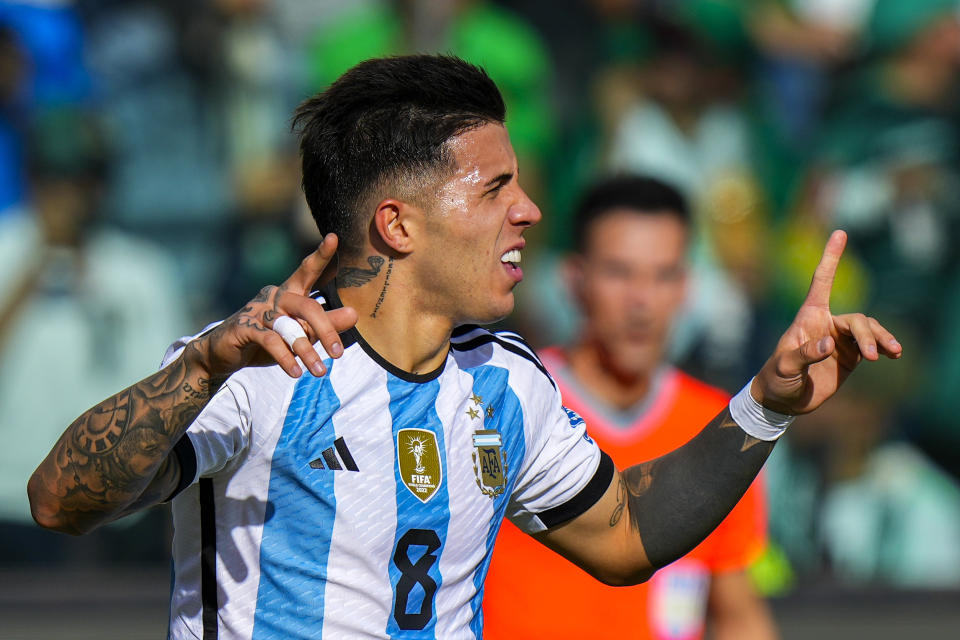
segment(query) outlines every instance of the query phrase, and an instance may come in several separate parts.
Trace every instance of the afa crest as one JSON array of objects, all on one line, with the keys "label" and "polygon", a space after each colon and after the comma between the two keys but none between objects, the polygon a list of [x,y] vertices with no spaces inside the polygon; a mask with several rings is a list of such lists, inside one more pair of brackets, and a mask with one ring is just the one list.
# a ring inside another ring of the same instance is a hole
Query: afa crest
[{"label": "afa crest", "polygon": [[477,483],[483,493],[492,498],[504,493],[507,479],[507,470],[506,457],[502,450],[502,440],[499,432],[491,429],[477,430],[473,435],[474,452],[472,457]]}]

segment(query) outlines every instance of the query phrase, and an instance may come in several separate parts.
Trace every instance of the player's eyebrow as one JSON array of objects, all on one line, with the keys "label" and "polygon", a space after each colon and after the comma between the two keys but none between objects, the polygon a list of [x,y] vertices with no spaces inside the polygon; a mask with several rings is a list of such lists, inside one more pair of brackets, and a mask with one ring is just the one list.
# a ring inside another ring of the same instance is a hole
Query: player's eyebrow
[{"label": "player's eyebrow", "polygon": [[505,172],[488,181],[484,186],[484,189],[487,189],[493,186],[506,184],[512,180],[514,176],[513,172]]}]

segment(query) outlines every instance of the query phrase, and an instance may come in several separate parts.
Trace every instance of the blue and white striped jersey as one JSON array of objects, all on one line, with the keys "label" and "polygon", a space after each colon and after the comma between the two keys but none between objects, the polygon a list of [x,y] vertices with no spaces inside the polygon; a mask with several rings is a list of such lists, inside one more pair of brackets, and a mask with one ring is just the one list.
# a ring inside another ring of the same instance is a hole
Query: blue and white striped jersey
[{"label": "blue and white striped jersey", "polygon": [[[174,526],[170,638],[269,640],[304,638],[481,638],[483,582],[500,522],[506,516],[528,532],[542,531],[581,514],[597,501],[612,480],[613,465],[587,436],[582,419],[562,407],[559,393],[537,359],[517,335],[464,326],[455,333],[445,362],[437,371],[422,375],[407,374],[386,362],[353,330],[343,334],[344,356],[326,362],[328,376],[291,379],[277,366],[244,369],[231,376],[176,447],[187,486],[173,499]],[[326,296],[332,305],[340,304],[333,291]]]}]

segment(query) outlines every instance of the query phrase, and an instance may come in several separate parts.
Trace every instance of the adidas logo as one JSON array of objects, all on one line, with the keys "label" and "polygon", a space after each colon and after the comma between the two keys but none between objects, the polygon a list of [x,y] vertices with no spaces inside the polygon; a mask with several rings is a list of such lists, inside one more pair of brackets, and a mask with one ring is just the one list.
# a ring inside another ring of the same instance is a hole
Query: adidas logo
[{"label": "adidas logo", "polygon": [[310,467],[316,469],[327,469],[337,471],[344,469],[355,472],[359,470],[342,436],[334,441],[334,446],[326,449],[321,453],[321,457],[314,460],[309,463]]}]

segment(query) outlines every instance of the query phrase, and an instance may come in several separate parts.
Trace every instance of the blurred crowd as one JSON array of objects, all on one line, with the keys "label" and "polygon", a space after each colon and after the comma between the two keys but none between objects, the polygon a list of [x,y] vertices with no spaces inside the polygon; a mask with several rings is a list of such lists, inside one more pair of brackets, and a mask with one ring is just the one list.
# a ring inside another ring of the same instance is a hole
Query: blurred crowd
[{"label": "blurred crowd", "polygon": [[579,194],[594,178],[623,171],[651,175],[677,186],[695,206],[694,285],[671,349],[674,361],[706,381],[735,392],[757,369],[800,303],[829,230],[846,228],[850,239],[834,291],[834,311],[864,310],[890,326],[906,349],[903,361],[865,367],[836,399],[792,428],[767,465],[772,546],[754,571],[760,586],[773,594],[822,578],[853,584],[960,588],[960,428],[953,403],[960,378],[960,156],[960,0],[309,0],[36,0],[0,3],[0,428],[0,564],[165,561],[163,512],[105,531],[72,546],[33,527],[25,497],[25,481],[66,425],[85,408],[155,369],[168,342],[232,311],[267,283],[283,280],[319,238],[303,202],[291,116],[294,106],[364,58],[419,51],[452,53],[484,66],[504,93],[523,185],[546,214],[533,233],[518,310],[508,322],[538,347],[567,341],[578,323],[554,266],[573,243],[568,218]]}]

